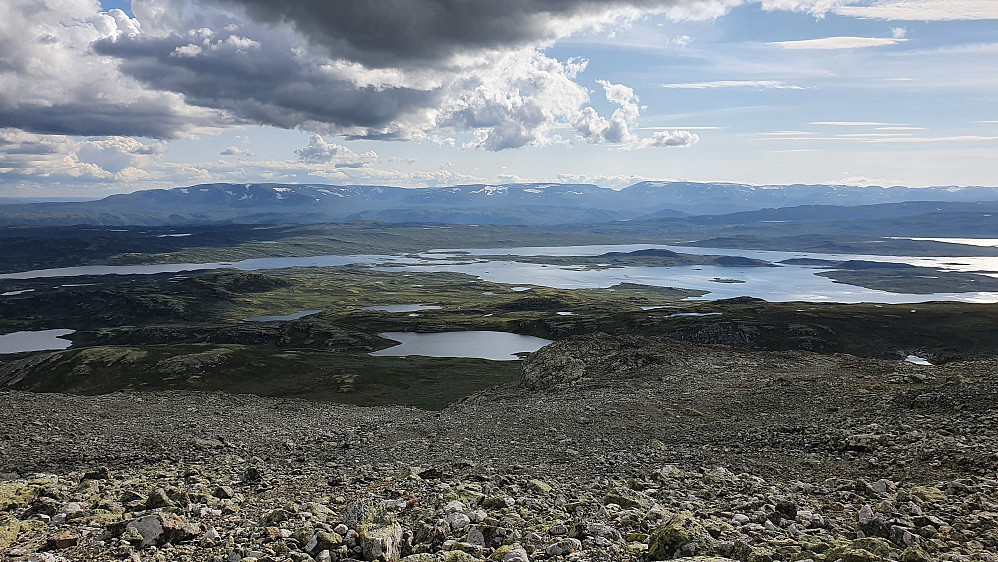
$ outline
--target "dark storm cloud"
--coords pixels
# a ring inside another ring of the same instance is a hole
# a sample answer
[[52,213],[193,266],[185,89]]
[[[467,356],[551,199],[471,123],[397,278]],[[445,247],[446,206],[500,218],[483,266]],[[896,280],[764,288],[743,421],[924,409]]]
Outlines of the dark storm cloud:
[[136,100],[130,103],[104,103],[83,101],[79,102],[69,101],[50,105],[27,102],[11,107],[0,106],[0,125],[36,133],[87,136],[135,136],[155,138],[172,138],[196,125],[217,126],[222,123],[237,124],[240,120],[215,114],[207,117],[203,114],[195,116],[178,112],[175,104],[165,103],[158,96]]
[[135,136],[171,138],[199,130],[227,125],[239,120],[216,111],[185,105],[179,95],[162,91],[147,90],[118,72],[116,60],[95,56],[90,47],[94,41],[138,35],[139,24],[119,10],[104,13],[98,11],[96,3],[88,0],[62,0],[58,2],[44,2],[36,0],[6,0],[4,13],[0,17],[0,127],[21,129],[32,133],[92,136]]
[[[247,121],[284,128],[333,124],[338,128],[361,128],[392,136],[392,122],[421,109],[436,105],[440,92],[398,87],[359,87],[350,81],[337,79],[317,64],[302,63],[289,57],[288,50],[250,47],[215,42],[202,47],[176,35],[163,38],[144,38],[140,36],[95,42],[93,46],[95,52],[120,58],[119,69],[149,87],[183,94],[189,104],[228,111]],[[193,49],[189,55],[179,55],[186,48]]]
[[678,4],[677,0],[354,0],[208,0],[218,4],[241,5],[258,21],[291,23],[302,34],[327,47],[334,56],[350,59],[371,67],[395,67],[432,63],[461,52],[524,46],[557,38],[559,34],[556,21],[582,16],[603,14],[624,8],[660,8]]

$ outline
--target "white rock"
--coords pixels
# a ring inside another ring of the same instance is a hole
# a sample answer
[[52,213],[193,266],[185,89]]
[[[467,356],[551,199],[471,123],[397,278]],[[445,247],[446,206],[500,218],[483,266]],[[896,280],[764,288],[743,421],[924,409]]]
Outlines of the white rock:
[[447,504],[444,508],[444,512],[449,514],[452,513],[464,513],[467,509],[464,503],[458,500],[453,500]]
[[858,511],[858,522],[861,524],[865,524],[870,521],[873,517],[873,513],[872,509],[869,505],[865,505]]
[[461,531],[468,528],[471,524],[471,521],[469,517],[463,513],[457,512],[452,512],[447,515],[447,521],[452,530],[457,531]]

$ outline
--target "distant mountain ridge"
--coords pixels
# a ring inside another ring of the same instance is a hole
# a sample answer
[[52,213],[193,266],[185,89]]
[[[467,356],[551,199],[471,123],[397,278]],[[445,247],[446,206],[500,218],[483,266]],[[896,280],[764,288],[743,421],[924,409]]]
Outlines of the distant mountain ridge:
[[[114,195],[95,201],[4,204],[0,198],[0,225],[169,225],[223,223],[306,223],[369,220],[389,222],[434,222],[460,224],[518,224],[539,226],[574,223],[601,223],[645,217],[678,218],[693,215],[718,215],[778,208],[810,206],[810,211],[800,210],[798,214],[849,214],[813,206],[851,207],[916,201],[961,203],[998,200],[998,188],[976,187],[889,188],[816,185],[757,186],[731,183],[641,182],[619,191],[588,184],[532,183],[480,184],[430,188],[408,188],[381,186],[264,183],[260,184],[215,183]],[[917,209],[929,212],[931,205],[927,203]],[[785,212],[772,214],[777,221]]]

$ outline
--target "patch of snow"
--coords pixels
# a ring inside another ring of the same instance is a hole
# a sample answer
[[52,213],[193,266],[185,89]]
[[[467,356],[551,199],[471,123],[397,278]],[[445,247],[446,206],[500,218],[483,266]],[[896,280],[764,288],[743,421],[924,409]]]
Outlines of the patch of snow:
[[0,296],[14,296],[35,291],[35,289],[25,289],[27,290],[22,290],[10,291],[2,293],[0,293]]
[[505,186],[496,186],[488,185],[479,190],[470,192],[474,194],[483,193],[487,195],[494,195],[498,193],[505,193],[509,189]]
[[533,189],[527,188],[529,189],[525,189],[522,191],[529,193],[533,193],[537,194],[538,193],[542,193],[542,191],[538,189]]

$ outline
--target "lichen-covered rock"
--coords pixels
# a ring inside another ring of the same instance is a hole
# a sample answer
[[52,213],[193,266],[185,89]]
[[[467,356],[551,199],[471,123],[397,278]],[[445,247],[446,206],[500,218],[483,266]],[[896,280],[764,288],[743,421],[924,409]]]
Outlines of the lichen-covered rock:
[[[176,544],[195,539],[202,534],[202,529],[197,525],[186,521],[183,517],[169,513],[156,513],[120,523],[110,527],[111,534],[121,537],[130,542],[137,541],[139,547],[145,547],[153,545],[160,546],[167,543]],[[136,539],[141,536],[141,540]]]
[[728,558],[713,556],[695,556],[693,557],[684,557],[675,559],[676,562],[738,562]]
[[691,512],[681,512],[671,516],[663,523],[654,529],[649,539],[648,557],[652,560],[665,560],[674,558],[678,555],[708,555],[716,553],[718,543],[708,532],[697,518]]
[[20,531],[21,525],[20,521],[12,515],[4,512],[0,512],[0,551],[5,551],[14,544]]
[[10,482],[0,482],[0,511],[4,511],[27,508],[39,495],[39,491],[40,487],[35,485],[29,485],[23,482],[12,481]]
[[358,539],[367,560],[378,560],[384,562],[395,562],[401,558],[402,528],[397,522],[367,521],[359,525],[357,530]]
[[459,551],[453,551],[446,553],[443,557],[443,562],[479,562],[482,560],[466,552],[458,550]]
[[927,502],[942,502],[946,500],[946,496],[944,492],[937,487],[929,486],[914,486],[908,492],[913,496]]

